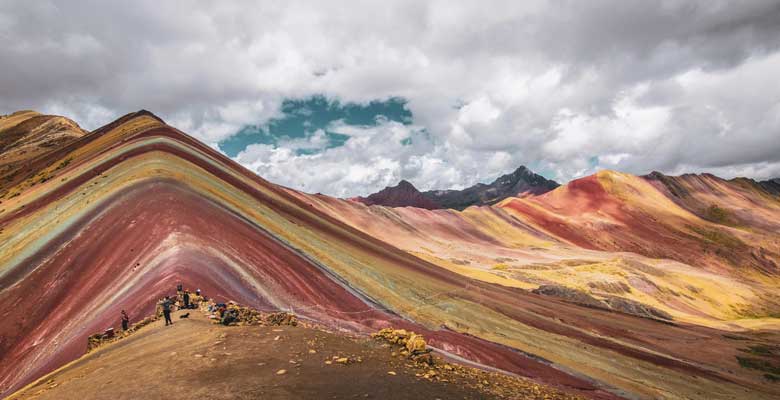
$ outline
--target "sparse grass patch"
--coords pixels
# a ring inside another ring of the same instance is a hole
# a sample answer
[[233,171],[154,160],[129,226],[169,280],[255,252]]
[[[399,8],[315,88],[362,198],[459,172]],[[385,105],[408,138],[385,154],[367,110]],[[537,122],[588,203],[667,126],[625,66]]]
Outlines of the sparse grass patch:
[[689,228],[707,241],[729,248],[734,249],[744,246],[744,243],[736,237],[726,232],[718,230],[710,230],[693,226]]
[[704,215],[704,219],[720,224],[727,225],[733,225],[734,223],[732,219],[729,211],[716,205],[717,204],[713,204],[705,210]]
[[58,170],[66,167],[72,160],[72,158],[68,158],[64,160],[56,167],[56,170]]
[[774,349],[769,346],[763,345],[755,345],[753,346],[749,346],[745,349],[738,349],[744,352],[762,356],[770,356],[774,354]]
[[501,271],[505,271],[509,269],[509,266],[505,264],[496,264],[491,268],[492,270]]
[[736,356],[737,360],[741,367],[751,369],[762,371],[774,375],[780,375],[780,367],[775,366],[771,363],[765,360],[754,358]]

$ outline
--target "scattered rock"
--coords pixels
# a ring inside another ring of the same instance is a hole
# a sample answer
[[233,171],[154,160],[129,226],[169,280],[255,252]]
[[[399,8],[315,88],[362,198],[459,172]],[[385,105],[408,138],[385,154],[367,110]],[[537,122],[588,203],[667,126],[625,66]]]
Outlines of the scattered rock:
[[277,375],[283,375],[287,373],[288,372],[284,369],[281,369],[276,372]]
[[671,315],[664,311],[642,303],[628,299],[619,297],[610,297],[605,300],[611,309],[628,314],[654,319],[660,319],[670,321],[674,319]]
[[266,322],[271,325],[282,325],[297,326],[298,322],[296,316],[292,314],[284,312],[275,313],[269,314],[266,318]]
[[405,349],[400,352],[403,355],[415,354],[427,351],[427,345],[423,336],[403,329],[384,328],[371,336],[373,337],[383,339],[391,344],[397,344],[405,347]]
[[532,293],[548,296],[556,297],[578,304],[596,308],[609,308],[603,301],[599,300],[583,291],[560,285],[542,285],[532,291]]
[[432,366],[435,364],[433,356],[429,353],[425,353],[423,354],[413,355],[412,358],[415,362]]

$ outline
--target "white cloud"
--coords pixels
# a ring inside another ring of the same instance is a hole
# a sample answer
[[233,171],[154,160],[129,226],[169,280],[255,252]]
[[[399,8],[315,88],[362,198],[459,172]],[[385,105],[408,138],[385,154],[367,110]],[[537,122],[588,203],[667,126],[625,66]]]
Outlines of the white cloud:
[[[341,147],[325,148],[326,138],[322,131],[305,138],[293,139],[276,147],[268,145],[251,145],[237,156],[236,160],[270,180],[287,186],[301,188],[314,192],[323,192],[346,197],[361,193],[365,194],[368,190],[394,184],[405,177],[418,175],[426,164],[409,160],[415,157],[424,156],[430,149],[431,144],[422,142],[426,140],[419,127],[402,124],[394,121],[382,120],[377,126],[367,127],[358,127],[339,124],[328,130],[351,136]],[[401,141],[408,138],[421,143],[417,146],[403,145]],[[298,154],[297,149],[319,149],[315,154]],[[408,168],[416,164],[418,168]]]
[[[406,178],[423,189],[464,186],[491,179],[522,164],[552,172],[558,180],[567,180],[605,166],[634,173],[715,170],[724,175],[747,174],[761,179],[780,173],[774,166],[780,161],[780,80],[773,79],[780,67],[780,8],[775,1],[733,2],[686,1],[657,3],[643,1],[551,3],[545,1],[417,2],[168,2],[140,1],[131,3],[26,1],[0,3],[0,39],[5,50],[0,62],[0,112],[29,108],[71,116],[87,128],[95,128],[123,114],[144,108],[212,145],[248,124],[257,125],[277,115],[282,100],[321,94],[347,102],[365,102],[397,96],[407,99],[415,120],[412,127],[384,122],[375,128],[333,126],[351,138],[344,147],[309,155],[296,155],[296,149],[323,149],[323,135],[280,143],[280,148],[252,145],[237,159],[268,179],[302,189],[344,195],[362,194]],[[405,137],[415,137],[412,147],[398,144]]]

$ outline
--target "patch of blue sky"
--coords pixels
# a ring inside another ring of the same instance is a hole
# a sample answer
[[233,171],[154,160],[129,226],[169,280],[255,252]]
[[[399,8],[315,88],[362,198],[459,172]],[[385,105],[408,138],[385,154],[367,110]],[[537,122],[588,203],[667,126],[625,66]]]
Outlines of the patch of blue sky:
[[599,157],[597,156],[591,156],[588,160],[588,166],[590,170],[597,168],[599,165]]
[[[263,144],[275,147],[285,147],[293,149],[298,155],[316,154],[327,149],[342,146],[350,139],[349,135],[333,132],[328,129],[338,124],[367,127],[376,126],[380,123],[390,121],[408,125],[412,123],[412,114],[406,107],[406,100],[399,98],[373,101],[365,104],[353,103],[344,103],[321,96],[314,96],[306,99],[288,99],[283,102],[281,108],[281,116],[270,120],[266,124],[245,126],[235,134],[219,142],[220,149],[231,157],[235,157],[248,146],[254,144]],[[403,139],[404,145],[411,144],[411,138]]]
[[553,180],[557,179],[556,172],[550,167],[548,163],[544,162],[537,161],[531,163],[526,167],[535,173],[544,177],[544,178]]

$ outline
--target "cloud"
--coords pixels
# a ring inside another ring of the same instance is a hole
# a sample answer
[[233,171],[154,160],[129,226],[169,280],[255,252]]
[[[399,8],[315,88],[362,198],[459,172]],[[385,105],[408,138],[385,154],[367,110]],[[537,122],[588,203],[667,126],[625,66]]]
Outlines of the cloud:
[[[214,146],[247,126],[261,126],[283,114],[284,101],[320,95],[349,104],[403,98],[414,120],[407,125],[389,120],[372,127],[347,123],[331,126],[350,138],[341,146],[329,149],[321,135],[309,134],[272,144],[260,143],[247,147],[237,159],[268,179],[300,189],[343,195],[363,194],[405,178],[422,188],[460,187],[488,180],[524,164],[562,181],[606,167],[635,173],[715,171],[727,177],[744,174],[756,178],[780,177],[780,85],[774,77],[780,66],[780,5],[775,1],[600,1],[578,2],[517,1],[273,2],[188,2],[8,1],[0,3],[0,71],[0,113],[29,108],[70,116],[89,129],[142,107]],[[409,147],[395,140],[406,133],[417,139]]]
[[[341,146],[328,148],[323,142],[324,132],[319,130],[312,135],[277,144],[252,144],[237,155],[236,160],[266,178],[284,185],[314,192],[325,192],[344,197],[367,193],[368,188],[381,187],[393,185],[402,179],[419,176],[425,170],[447,167],[441,160],[437,166],[431,166],[437,162],[431,160],[432,143],[420,127],[382,119],[376,126],[351,126],[339,121],[328,127],[327,131],[340,133],[349,137]],[[313,148],[320,150],[313,153],[302,153],[295,150]],[[411,139],[415,146],[404,144],[404,139]]]

